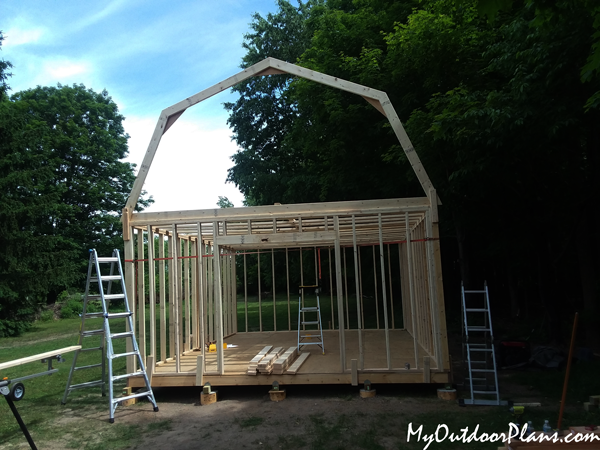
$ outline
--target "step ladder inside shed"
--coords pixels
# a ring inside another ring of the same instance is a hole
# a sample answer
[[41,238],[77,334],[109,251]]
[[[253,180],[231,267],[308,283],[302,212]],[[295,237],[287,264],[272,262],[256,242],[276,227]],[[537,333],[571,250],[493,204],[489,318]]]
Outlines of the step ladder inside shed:
[[[325,353],[324,346],[320,308],[320,298],[319,300],[320,289],[318,285],[312,285],[310,286],[299,286],[299,303],[298,326],[298,352],[303,346],[310,345],[317,345],[321,347],[323,354]],[[316,296],[316,306],[307,306],[303,300],[303,293],[305,289],[311,289],[314,288]]]
[[482,290],[465,290],[461,284],[463,317],[463,339],[464,357],[468,376],[465,379],[465,386],[469,388],[471,399],[460,399],[460,405],[508,405],[507,401],[500,400],[492,323],[487,282]]
[[[114,424],[114,414],[117,407],[121,402],[135,398],[146,397],[153,406],[156,412],[158,409],[133,330],[132,312],[128,302],[119,251],[115,249],[111,257],[98,257],[96,250],[91,248],[80,330],[79,343],[81,350],[76,350],[62,401],[64,405],[70,392],[83,388],[101,386],[102,397],[106,395],[106,385],[108,381],[110,415],[109,422]],[[114,391],[115,382],[124,381],[134,377],[144,377],[145,387],[131,395],[115,398]],[[135,356],[139,370],[121,375],[113,375],[113,359]],[[101,367],[101,379],[72,385],[74,372]],[[82,352],[97,352],[101,352],[101,362],[87,365],[77,365],[78,358]],[[113,346],[113,339],[125,339],[127,351],[121,353],[115,353]],[[110,301],[122,301],[124,311],[111,313],[109,309]],[[124,331],[112,332],[110,322],[119,327],[118,319],[121,319],[120,325],[125,321]],[[93,301],[100,301],[102,312],[90,312]],[[91,319],[103,319],[103,326],[90,327]],[[112,294],[113,282],[120,282],[121,293]],[[93,336],[100,336],[100,341],[94,339]],[[108,360],[108,375],[105,367]],[[96,343],[86,346],[91,341]],[[97,285],[96,289],[89,288]],[[110,269],[106,270],[109,263]],[[101,267],[105,268],[104,272]]]

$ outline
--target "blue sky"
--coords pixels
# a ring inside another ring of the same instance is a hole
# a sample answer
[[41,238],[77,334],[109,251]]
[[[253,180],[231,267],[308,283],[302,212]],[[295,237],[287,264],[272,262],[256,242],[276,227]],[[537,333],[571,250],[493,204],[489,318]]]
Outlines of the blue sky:
[[[0,56],[13,64],[13,77],[8,80],[12,93],[40,85],[45,86],[80,83],[97,91],[107,90],[126,118],[124,127],[131,137],[129,161],[140,164],[161,110],[236,73],[244,53],[242,42],[254,12],[265,15],[276,10],[275,0],[199,0],[195,1],[119,0],[100,2],[64,0],[60,1],[21,0],[3,2],[0,13],[0,26],[5,38]],[[228,196],[236,206],[241,206],[242,196],[232,183],[225,184],[227,170],[232,164],[230,157],[237,149],[226,124],[227,114],[221,103],[234,100],[234,95],[228,92],[216,96],[187,111],[164,136],[144,187],[156,200],[150,211],[213,208],[219,195]]]

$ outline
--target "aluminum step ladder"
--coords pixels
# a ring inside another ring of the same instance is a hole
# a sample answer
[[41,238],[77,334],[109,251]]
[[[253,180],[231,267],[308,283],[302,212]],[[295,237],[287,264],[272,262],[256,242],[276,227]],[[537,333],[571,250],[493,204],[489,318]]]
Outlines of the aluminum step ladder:
[[[299,303],[298,326],[298,351],[300,351],[302,346],[311,345],[317,345],[321,347],[323,355],[324,353],[325,355],[320,308],[320,298],[319,300],[320,289],[318,285],[312,285],[308,286],[299,286]],[[316,300],[316,306],[307,306],[303,301],[303,293],[305,289],[309,289],[311,288],[315,288]],[[306,325],[317,328],[306,329]],[[306,318],[306,313],[313,317]]]
[[[128,301],[119,251],[115,249],[111,257],[98,257],[96,250],[91,248],[80,330],[79,343],[82,348],[76,351],[73,360],[62,402],[64,406],[70,392],[77,389],[101,386],[102,396],[106,396],[106,385],[108,380],[110,415],[109,422],[114,424],[114,413],[120,402],[134,398],[147,397],[156,412],[158,408],[149,381],[133,330],[133,313],[130,309]],[[134,377],[143,377],[146,387],[131,395],[114,398],[114,382]],[[139,369],[135,372],[121,375],[113,375],[113,359],[122,358],[135,355]],[[81,370],[91,369],[101,367],[102,375],[100,380],[76,384],[72,384],[74,373]],[[100,351],[102,356],[100,363],[78,366],[77,362],[80,352]],[[131,344],[131,350],[123,353],[115,353],[113,346],[113,339],[125,339],[127,344]],[[112,333],[110,326],[110,320],[125,319],[125,332]],[[123,301],[124,312],[110,313],[109,308],[110,301]],[[86,339],[93,336],[102,336],[99,345],[89,347],[84,345]],[[103,318],[103,324],[101,328],[88,329],[89,319]],[[103,312],[88,312],[92,300],[100,300]],[[122,293],[112,294],[113,282],[120,282]],[[92,294],[90,288],[91,283],[97,283],[98,294]],[[110,264],[109,273],[101,271],[101,265],[106,268],[106,264]],[[108,360],[108,377],[106,371],[106,364]],[[104,283],[107,283],[106,293]]]
[[468,379],[471,399],[462,399],[458,402],[462,405],[508,405],[508,401],[501,401],[499,393],[497,371],[488,287],[486,282],[483,290],[466,290],[461,282],[463,318],[463,341],[469,378],[465,378],[465,385]]

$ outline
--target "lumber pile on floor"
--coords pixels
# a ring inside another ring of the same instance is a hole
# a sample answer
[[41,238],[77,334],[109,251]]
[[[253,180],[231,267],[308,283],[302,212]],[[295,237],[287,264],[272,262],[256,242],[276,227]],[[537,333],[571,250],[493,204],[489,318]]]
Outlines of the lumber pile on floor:
[[248,370],[247,374],[250,375],[257,375],[257,371],[259,362],[265,357],[270,350],[271,350],[272,346],[265,346],[250,362],[248,368]]
[[280,374],[295,375],[306,360],[311,354],[307,352],[299,354],[296,346],[290,347],[286,350],[282,347],[274,348],[271,352],[272,346],[265,346],[249,363],[247,374],[255,377],[258,373],[268,375],[272,373],[280,375]]
[[267,375],[271,373],[273,369],[273,365],[276,360],[284,351],[284,347],[277,347],[270,353],[261,360],[258,364],[258,371],[262,374],[267,374]]
[[273,374],[283,374],[288,368],[296,358],[298,354],[298,350],[297,346],[291,347],[276,360],[273,365]]
[[286,374],[291,374],[295,375],[297,373],[301,366],[306,360],[310,355],[310,353],[306,352],[305,353],[301,353],[299,357],[297,359],[289,368],[285,373]]

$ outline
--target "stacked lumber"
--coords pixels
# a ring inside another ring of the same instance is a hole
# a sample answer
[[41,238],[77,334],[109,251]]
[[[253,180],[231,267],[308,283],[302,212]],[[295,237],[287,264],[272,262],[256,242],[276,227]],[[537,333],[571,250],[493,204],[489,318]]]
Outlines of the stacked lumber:
[[276,360],[284,351],[284,347],[277,347],[270,353],[261,360],[258,364],[258,371],[262,374],[270,374],[273,369],[273,365]]
[[300,353],[300,354],[298,358],[289,368],[285,373],[286,374],[290,374],[294,375],[297,373],[301,366],[306,360],[310,355],[310,353],[306,352],[304,353]]
[[267,354],[272,347],[273,346],[265,346],[250,362],[248,368],[247,374],[250,375],[257,375],[257,373],[258,365],[261,361]]
[[287,350],[274,362],[273,367],[273,374],[283,374],[288,368],[296,358],[298,355],[298,350],[297,346],[293,346]]

